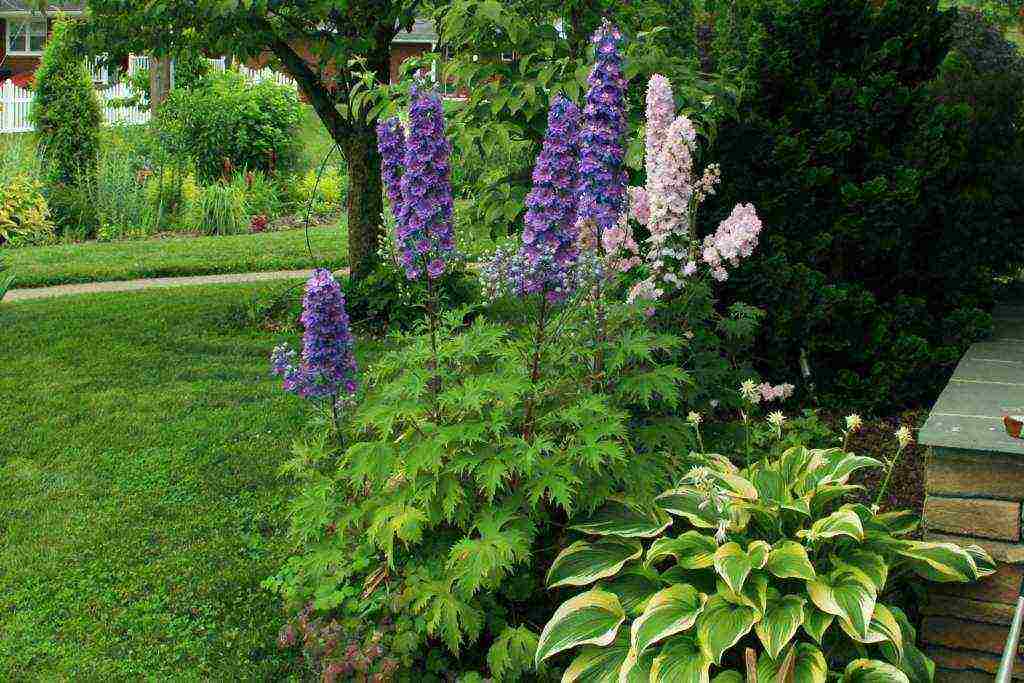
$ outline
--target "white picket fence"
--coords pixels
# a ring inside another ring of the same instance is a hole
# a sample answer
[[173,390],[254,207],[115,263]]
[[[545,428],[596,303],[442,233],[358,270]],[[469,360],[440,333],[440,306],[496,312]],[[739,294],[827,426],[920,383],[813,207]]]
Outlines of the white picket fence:
[[[134,98],[134,93],[129,85],[124,81],[111,85],[106,85],[107,73],[105,68],[95,67],[92,74],[97,83],[97,92],[103,106],[105,124],[139,124],[149,122],[150,112],[148,107],[124,106],[127,101]],[[0,133],[16,133],[29,132],[33,130],[29,117],[34,95],[31,91],[17,86],[9,80],[0,85]],[[269,80],[286,87],[297,88],[296,82],[286,75],[267,68],[256,70],[239,64],[238,70],[250,83],[257,84]],[[144,56],[130,56],[128,74],[133,74],[140,69],[149,68],[149,58]],[[226,68],[224,59],[210,60],[214,69],[222,71]]]

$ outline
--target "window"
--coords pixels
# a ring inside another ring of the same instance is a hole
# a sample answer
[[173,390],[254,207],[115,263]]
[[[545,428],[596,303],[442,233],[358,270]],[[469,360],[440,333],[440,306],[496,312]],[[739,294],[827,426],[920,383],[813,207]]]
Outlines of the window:
[[37,55],[42,54],[47,36],[47,23],[45,19],[25,19],[9,18],[6,23],[7,53],[13,55],[22,54]]

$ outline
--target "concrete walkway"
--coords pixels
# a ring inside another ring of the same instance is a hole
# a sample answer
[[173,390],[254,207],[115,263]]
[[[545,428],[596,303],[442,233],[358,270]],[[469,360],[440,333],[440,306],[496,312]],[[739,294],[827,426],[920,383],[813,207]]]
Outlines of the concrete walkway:
[[313,270],[292,270],[267,272],[181,277],[172,277],[73,284],[39,288],[13,289],[7,292],[4,303],[82,294],[134,291],[153,288],[219,284],[247,283],[287,279],[308,278]]

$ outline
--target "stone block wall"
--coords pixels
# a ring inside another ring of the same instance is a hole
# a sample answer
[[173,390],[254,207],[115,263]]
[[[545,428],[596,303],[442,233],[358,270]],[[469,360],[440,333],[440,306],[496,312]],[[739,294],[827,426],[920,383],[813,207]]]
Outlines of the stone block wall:
[[[919,639],[937,667],[936,680],[955,682],[992,681],[999,664],[1024,576],[1024,541],[1022,515],[1024,500],[1024,441],[1009,436],[1003,426],[1004,414],[1024,414],[1024,306],[1003,306],[995,311],[996,328],[993,340],[972,345],[959,364],[948,386],[939,398],[919,436],[920,443],[931,447],[926,473],[926,496],[923,520],[926,540],[981,546],[997,561],[997,573],[976,584],[928,584],[928,600],[921,606],[924,617]],[[1019,649],[1013,678],[1024,681],[1024,647]]]
[[[1024,574],[1024,544],[1021,533],[1024,496],[1024,460],[995,453],[933,447],[926,473],[926,498],[924,512],[925,540],[954,542],[963,545],[976,544],[987,550],[998,563],[998,573],[976,584],[934,584],[929,586],[928,601],[921,606],[924,616],[920,638],[924,650],[937,664],[937,681],[965,682],[991,680],[998,667]],[[1022,647],[1014,676],[1024,681],[1024,651]]]

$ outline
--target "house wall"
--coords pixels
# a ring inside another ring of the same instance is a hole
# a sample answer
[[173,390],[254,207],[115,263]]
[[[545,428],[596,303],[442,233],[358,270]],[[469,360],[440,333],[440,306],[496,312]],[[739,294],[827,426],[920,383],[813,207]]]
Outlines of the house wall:
[[[41,56],[11,56],[6,53],[7,48],[6,33],[6,19],[0,18],[0,68],[8,68],[12,70],[14,76],[25,74],[32,74],[37,70],[41,62]],[[52,32],[53,20],[49,20],[49,27]]]
[[430,43],[401,43],[392,45],[390,65],[390,78],[392,83],[398,82],[401,64],[408,59],[417,57],[427,52],[431,51],[432,47]]

